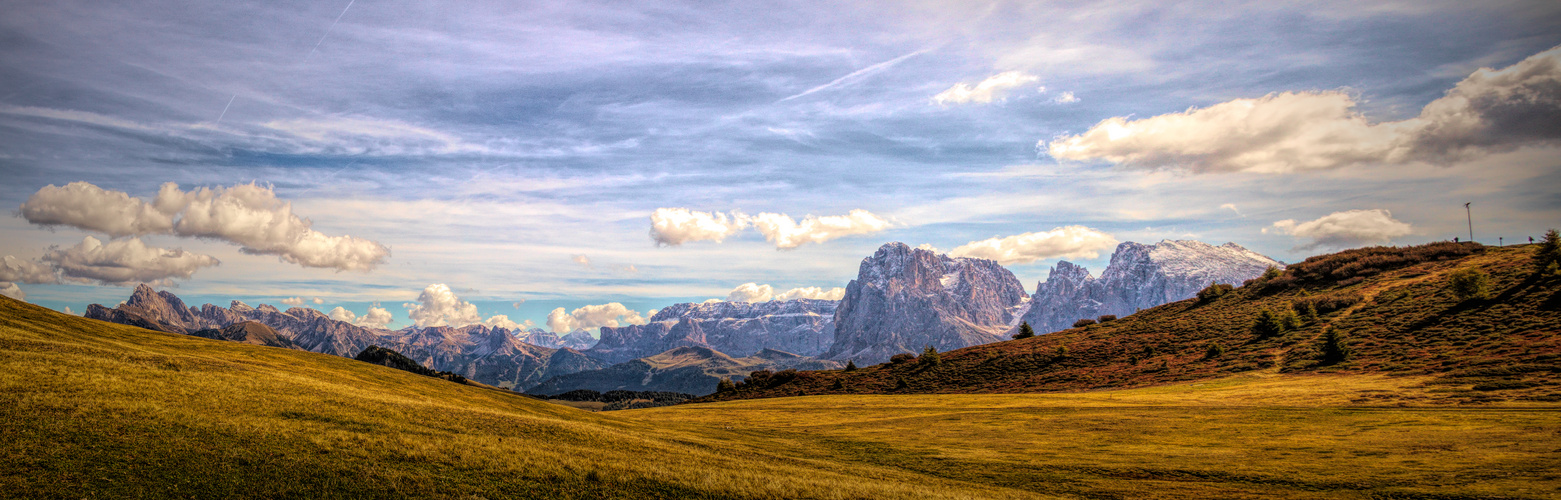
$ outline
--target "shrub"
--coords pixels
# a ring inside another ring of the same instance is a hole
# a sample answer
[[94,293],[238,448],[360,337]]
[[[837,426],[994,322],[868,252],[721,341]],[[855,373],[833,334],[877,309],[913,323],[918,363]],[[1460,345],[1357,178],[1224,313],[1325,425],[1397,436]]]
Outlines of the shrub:
[[854,360],[848,360],[848,364],[845,366],[844,371],[849,372],[855,371],[859,368],[854,364]]
[[1026,322],[1022,322],[1018,332],[1011,338],[1018,339],[1032,338],[1036,335],[1034,329]]
[[1198,292],[1197,295],[1199,302],[1210,302],[1232,291],[1234,288],[1231,284],[1212,283]]
[[1292,307],[1305,313],[1308,308],[1319,314],[1326,314],[1352,306],[1361,302],[1363,298],[1359,293],[1351,292],[1337,292],[1329,294],[1306,297],[1292,302]]
[[729,378],[722,377],[718,382],[716,392],[721,393],[731,392],[731,391],[735,390],[735,386]]
[[1098,318],[1098,323],[1106,323],[1117,319],[1117,315],[1103,315]]
[[1454,272],[1449,275],[1449,286],[1456,297],[1460,300],[1476,299],[1480,300],[1489,299],[1491,291],[1491,281],[1489,275],[1480,270],[1471,268]]
[[1066,358],[1068,355],[1068,349],[1064,346],[1058,346],[1055,352],[1054,358]]
[[1453,259],[1484,251],[1484,247],[1476,243],[1437,242],[1423,245],[1403,247],[1390,247],[1378,246],[1348,250],[1332,254],[1311,257],[1300,263],[1288,265],[1286,274],[1301,283],[1328,282],[1336,281],[1341,285],[1357,283],[1367,276],[1424,262]]
[[1250,331],[1259,338],[1267,338],[1279,336],[1284,333],[1286,329],[1285,324],[1279,315],[1268,309],[1262,309],[1254,320]]
[[903,377],[898,377],[896,381],[895,390],[901,390],[908,389],[908,384]]
[[913,360],[916,357],[912,354],[908,353],[902,353],[894,355],[890,359],[890,363],[895,364],[903,364]]
[[1534,264],[1538,270],[1546,274],[1553,275],[1552,266],[1557,266],[1561,261],[1561,232],[1556,229],[1549,229],[1545,234],[1535,251]]
[[1086,318],[1078,320],[1072,325],[1074,328],[1085,327],[1095,324],[1097,322],[1093,319]]
[[1301,320],[1308,323],[1317,321],[1318,316],[1318,312],[1313,301],[1298,301],[1292,305],[1292,309],[1297,310]]
[[1225,349],[1219,343],[1210,343],[1205,354],[1205,359],[1213,359],[1221,357],[1225,353]]
[[831,389],[836,390],[844,390],[845,386],[842,379],[836,378],[831,386]]
[[1321,350],[1322,360],[1324,364],[1333,364],[1341,362],[1345,360],[1350,356],[1351,352],[1345,340],[1344,336],[1333,328],[1329,328],[1325,333]]
[[1284,331],[1289,331],[1297,329],[1302,325],[1302,320],[1294,309],[1288,308],[1276,314],[1282,326]]
[[924,350],[922,354],[918,359],[918,362],[923,365],[932,366],[937,366],[942,363],[938,351],[933,347],[929,345]]

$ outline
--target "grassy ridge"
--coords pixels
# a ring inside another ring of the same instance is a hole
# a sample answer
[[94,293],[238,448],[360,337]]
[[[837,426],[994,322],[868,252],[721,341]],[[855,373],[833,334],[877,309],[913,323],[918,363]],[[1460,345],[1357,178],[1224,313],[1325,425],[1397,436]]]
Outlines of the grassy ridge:
[[[1411,404],[1471,403],[1512,400],[1561,401],[1561,278],[1535,274],[1532,262],[1533,246],[1495,248],[1447,243],[1397,249],[1364,249],[1310,259],[1275,278],[1246,286],[1211,300],[1192,299],[1160,306],[1114,321],[1030,338],[982,345],[939,354],[939,364],[912,362],[878,365],[853,372],[828,371],[779,374],[768,383],[706,397],[715,400],[828,394],[1005,393],[1068,391],[1145,386],[1207,379],[1257,371],[1292,373],[1388,373],[1398,375],[1436,375],[1425,383],[1437,385],[1438,391],[1371,396]],[[1253,320],[1264,310],[1281,311],[1303,302],[1349,304],[1341,309],[1325,312],[1278,336],[1262,337],[1252,331]],[[1448,284],[1449,274],[1474,268],[1491,276],[1491,298],[1464,300],[1455,297]],[[1342,364],[1323,365],[1319,350],[1330,327],[1343,335],[1354,354]],[[1222,354],[1210,356],[1210,345],[1219,345]]]
[[0,496],[21,498],[100,497],[193,497],[338,498],[403,496],[440,498],[501,497],[574,498],[788,498],[1033,497],[1022,492],[944,479],[885,466],[821,460],[748,445],[737,435],[717,429],[668,430],[643,422],[609,418],[500,391],[462,385],[333,356],[172,335],[70,316],[0,297]]

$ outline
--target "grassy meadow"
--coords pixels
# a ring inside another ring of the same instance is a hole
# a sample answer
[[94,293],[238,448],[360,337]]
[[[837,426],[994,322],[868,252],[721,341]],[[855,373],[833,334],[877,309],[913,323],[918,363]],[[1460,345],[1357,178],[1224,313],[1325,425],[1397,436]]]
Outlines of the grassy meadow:
[[225,497],[614,498],[1561,498],[1561,412],[1549,402],[1516,401],[1416,407],[1415,393],[1438,390],[1417,376],[1250,373],[1221,379],[1116,391],[1015,395],[848,395],[737,401],[596,414],[488,388],[468,386],[326,355],[173,335],[78,318],[0,297],[0,497],[29,498]]

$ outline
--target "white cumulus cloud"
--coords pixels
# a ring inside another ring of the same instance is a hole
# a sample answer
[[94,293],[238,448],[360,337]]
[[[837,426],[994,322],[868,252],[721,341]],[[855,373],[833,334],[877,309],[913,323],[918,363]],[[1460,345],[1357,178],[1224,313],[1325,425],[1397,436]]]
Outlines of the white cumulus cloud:
[[363,327],[384,329],[393,319],[392,315],[387,309],[380,307],[377,303],[370,306],[366,313],[360,316],[340,306],[336,307],[328,314],[330,318]]
[[626,324],[637,325],[644,324],[648,321],[645,315],[630,309],[620,303],[613,302],[599,305],[588,305],[566,313],[563,307],[557,308],[550,312],[547,318],[547,325],[554,333],[565,333],[580,329],[589,329],[603,327],[616,327]]
[[659,245],[677,246],[690,241],[712,241],[719,242],[747,227],[746,218],[740,214],[729,215],[719,212],[701,212],[683,208],[658,208],[651,216],[650,236]]
[[291,297],[289,298],[285,298],[279,301],[283,304],[290,306],[300,306],[304,303],[304,299],[297,297]]
[[1097,258],[1100,252],[1116,247],[1118,241],[1109,234],[1087,227],[1074,225],[1056,228],[1043,232],[1035,232],[971,242],[953,249],[948,255],[956,257],[973,257],[994,260],[1001,264],[1029,263],[1039,260],[1055,258]]
[[1057,97],[1053,98],[1053,102],[1060,104],[1074,103],[1080,101],[1080,99],[1076,97],[1074,93],[1070,91],[1066,91],[1058,94]]
[[528,330],[535,327],[535,323],[529,319],[518,323],[509,319],[507,315],[496,315],[489,318],[483,322],[484,325],[492,327],[514,330]]
[[1266,233],[1271,229],[1279,233],[1310,240],[1303,248],[1316,248],[1321,247],[1342,248],[1375,243],[1384,243],[1412,233],[1412,225],[1393,219],[1389,210],[1374,209],[1370,210],[1353,210],[1336,212],[1311,221],[1299,222],[1289,219],[1275,222],[1271,228],[1266,228],[1262,231]]
[[8,255],[0,259],[0,281],[9,282],[17,282],[33,284],[48,283],[55,283],[59,281],[55,268],[50,264],[33,260],[26,260]]
[[105,284],[126,284],[142,282],[159,282],[173,278],[187,279],[199,268],[216,266],[220,264],[217,258],[176,249],[166,249],[148,246],[138,238],[120,239],[104,243],[88,235],[80,244],[67,248],[51,247],[42,260],[53,265],[66,277],[84,281],[93,281]]
[[974,103],[988,103],[1001,97],[1007,90],[1029,83],[1039,81],[1039,77],[1016,71],[1010,71],[991,76],[974,85],[962,82],[958,83],[933,97],[933,102],[940,105]]
[[186,192],[173,183],[165,183],[150,203],[122,192],[105,190],[86,182],[74,182],[63,187],[47,186],[34,193],[21,208],[22,215],[30,222],[41,225],[65,225],[117,237],[165,234],[221,240],[239,245],[244,253],[278,256],[279,260],[304,266],[345,270],[371,270],[389,257],[389,248],[376,242],[347,235],[329,236],[312,229],[312,222],[293,213],[290,203],[278,199],[272,189],[254,184],[241,184],[226,188],[201,188]]
[[0,282],[0,296],[4,296],[21,301],[26,301],[26,294],[16,283],[8,282]]
[[890,227],[890,222],[865,210],[856,209],[850,211],[847,215],[822,217],[809,215],[799,222],[784,214],[770,213],[761,213],[752,217],[751,221],[757,230],[779,249],[791,249],[806,243],[819,243],[846,236],[871,233],[884,230]]
[[775,296],[773,300],[783,301],[797,299],[836,300],[841,300],[845,293],[845,289],[841,287],[837,287],[826,289],[819,287],[798,287],[781,293]]
[[1206,107],[1135,120],[1117,116],[1100,122],[1081,134],[1060,137],[1041,147],[1058,160],[1103,160],[1126,166],[1151,169],[1176,168],[1199,172],[1244,171],[1275,173],[1335,168],[1358,164],[1393,164],[1417,161],[1435,164],[1448,164],[1530,145],[1554,144],[1561,139],[1561,47],[1553,48],[1500,70],[1480,68],[1440,98],[1426,105],[1418,116],[1402,121],[1373,123],[1356,110],[1356,97],[1340,91],[1274,93],[1254,99],[1238,99]]
[[591,260],[587,256],[583,255],[575,254],[577,255],[572,255],[571,260],[575,263],[583,267],[588,268],[592,267]]
[[416,303],[407,303],[403,304],[408,311],[408,317],[419,327],[449,326],[459,327],[482,322],[482,319],[475,305],[458,298],[446,284],[430,284],[420,294]]
[[745,283],[734,288],[727,296],[726,301],[733,302],[763,302],[772,300],[774,296],[774,288],[770,285],[760,285],[756,283]]
[[[764,302],[773,300],[782,301],[800,299],[839,300],[843,297],[845,292],[844,288],[838,287],[827,289],[816,287],[799,287],[777,293],[773,286],[765,284],[745,283],[734,288],[724,300],[730,302]],[[716,302],[721,299],[711,299]]]

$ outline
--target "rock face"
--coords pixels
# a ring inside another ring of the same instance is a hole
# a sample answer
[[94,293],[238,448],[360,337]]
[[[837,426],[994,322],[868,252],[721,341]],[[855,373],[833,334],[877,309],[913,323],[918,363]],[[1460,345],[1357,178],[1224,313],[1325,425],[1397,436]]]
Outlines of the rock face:
[[850,282],[836,311],[833,343],[824,356],[829,359],[873,364],[885,361],[895,353],[919,352],[928,345],[943,351],[1002,340],[1028,299],[1022,285],[1011,272],[991,260],[971,258],[954,258],[895,242],[884,245],[861,263],[858,278]]
[[[84,313],[84,317],[167,332],[295,348],[352,358],[374,345],[396,351],[431,369],[456,374],[485,384],[503,387],[528,387],[553,376],[604,367],[606,363],[596,361],[573,349],[541,347],[523,342],[509,330],[484,326],[411,328],[395,331],[366,328],[335,320],[314,309],[297,307],[282,311],[270,305],[251,306],[234,300],[228,308],[207,304],[199,308],[188,307],[176,296],[166,291],[158,292],[140,284],[125,303],[113,309],[93,304]],[[581,342],[580,337],[567,336],[568,342]],[[254,327],[272,330],[272,336]],[[247,323],[255,326],[232,328]]]
[[268,326],[254,321],[244,321],[234,323],[219,329],[207,329],[191,332],[190,335],[205,338],[251,344],[302,350],[307,350],[293,342]]
[[1069,328],[1076,320],[1104,315],[1126,316],[1139,310],[1194,297],[1198,291],[1214,282],[1240,285],[1243,281],[1260,276],[1269,266],[1283,267],[1282,263],[1232,243],[1216,246],[1189,240],[1177,241],[1165,240],[1153,245],[1126,242],[1118,246],[1101,278],[1093,278],[1085,268],[1063,261],[1052,268],[1046,281],[1039,283],[1022,321],[1027,322],[1040,334]]
[[430,368],[463,376],[486,384],[507,388],[523,389],[555,376],[587,370],[599,369],[606,365],[569,348],[553,349],[526,343],[506,329],[480,325],[470,325],[456,329],[448,326],[419,328],[413,327],[385,334],[386,343],[407,357]]
[[768,349],[790,352],[805,356],[815,356],[826,351],[832,342],[836,301],[808,299],[750,303],[740,302],[683,303],[663,308],[644,325],[601,328],[601,340],[585,353],[609,363],[619,363],[652,355],[683,346],[708,348],[735,356],[749,356]]
[[842,363],[815,359],[790,353],[766,349],[747,357],[735,358],[705,347],[683,346],[654,355],[617,364],[598,370],[580,372],[552,378],[528,390],[530,394],[555,395],[582,389],[603,392],[618,390],[641,391],[664,391],[700,395],[714,393],[720,378],[741,379],[756,370],[823,370],[840,368]]
[[534,328],[529,330],[515,332],[518,338],[522,341],[533,345],[555,349],[566,348],[582,351],[589,349],[595,345],[598,340],[585,330],[579,329],[562,336],[539,328]]

